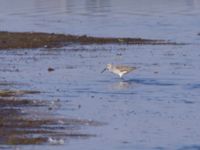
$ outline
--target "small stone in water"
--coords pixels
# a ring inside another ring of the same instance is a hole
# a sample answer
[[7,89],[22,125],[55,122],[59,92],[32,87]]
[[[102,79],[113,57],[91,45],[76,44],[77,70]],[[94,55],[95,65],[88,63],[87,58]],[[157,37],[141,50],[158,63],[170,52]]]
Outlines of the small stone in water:
[[56,70],[53,68],[49,67],[48,70],[50,72]]

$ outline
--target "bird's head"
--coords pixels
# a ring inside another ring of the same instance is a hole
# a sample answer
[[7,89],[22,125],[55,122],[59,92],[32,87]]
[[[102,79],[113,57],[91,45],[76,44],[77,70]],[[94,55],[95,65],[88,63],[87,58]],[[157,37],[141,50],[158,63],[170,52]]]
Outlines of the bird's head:
[[112,67],[112,64],[107,64],[106,67],[100,72],[102,73],[108,69],[109,71]]
[[110,70],[112,68],[112,64],[107,64],[106,67],[106,69]]

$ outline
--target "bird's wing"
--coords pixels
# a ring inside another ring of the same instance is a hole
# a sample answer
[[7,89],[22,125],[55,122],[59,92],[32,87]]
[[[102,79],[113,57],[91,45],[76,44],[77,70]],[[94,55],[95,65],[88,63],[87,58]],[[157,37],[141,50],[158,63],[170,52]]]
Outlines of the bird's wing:
[[116,70],[117,69],[123,72],[124,71],[128,71],[129,72],[137,69],[136,68],[136,67],[122,66],[116,66]]

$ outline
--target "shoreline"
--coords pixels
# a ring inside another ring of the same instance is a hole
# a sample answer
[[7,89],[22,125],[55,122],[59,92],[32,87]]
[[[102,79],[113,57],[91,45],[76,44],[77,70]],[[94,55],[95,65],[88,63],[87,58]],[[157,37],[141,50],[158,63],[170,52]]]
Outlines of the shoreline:
[[12,32],[0,31],[0,50],[5,49],[36,48],[43,48],[41,47],[48,48],[54,48],[63,47],[67,45],[68,44],[118,44],[139,45],[179,45],[183,43],[181,43],[171,42],[171,41],[159,39],[155,39],[135,38],[121,38],[113,37],[96,37],[84,35],[80,35],[62,34],[51,33],[37,32]]

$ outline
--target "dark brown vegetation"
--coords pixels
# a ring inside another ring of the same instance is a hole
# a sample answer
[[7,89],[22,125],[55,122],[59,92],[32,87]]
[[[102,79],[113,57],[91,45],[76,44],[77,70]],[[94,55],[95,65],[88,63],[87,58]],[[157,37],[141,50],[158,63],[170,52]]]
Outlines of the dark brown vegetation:
[[[57,117],[51,113],[51,115],[46,112],[48,109],[48,101],[40,100],[36,100],[24,99],[19,97],[18,93],[27,94],[36,94],[39,92],[31,91],[0,91],[0,144],[9,144],[13,145],[20,144],[43,144],[43,143],[55,144],[56,140],[54,143],[48,139],[55,139],[78,138],[88,138],[95,135],[84,133],[82,133],[78,130],[83,126],[95,126],[100,125],[98,122],[78,119]],[[39,113],[41,115],[34,114],[33,112]],[[41,108],[39,112],[36,109]],[[56,144],[59,144],[59,139],[58,141]]]
[[42,47],[49,48],[61,47],[66,46],[66,45],[71,43],[86,44],[137,44],[142,45],[146,44],[151,45],[175,45],[178,43],[163,40],[135,38],[112,38],[94,37],[83,35],[84,36],[70,35],[58,34],[50,33],[28,32],[20,32],[22,33],[16,32],[0,32],[0,49],[8,49],[29,48],[38,48]]

